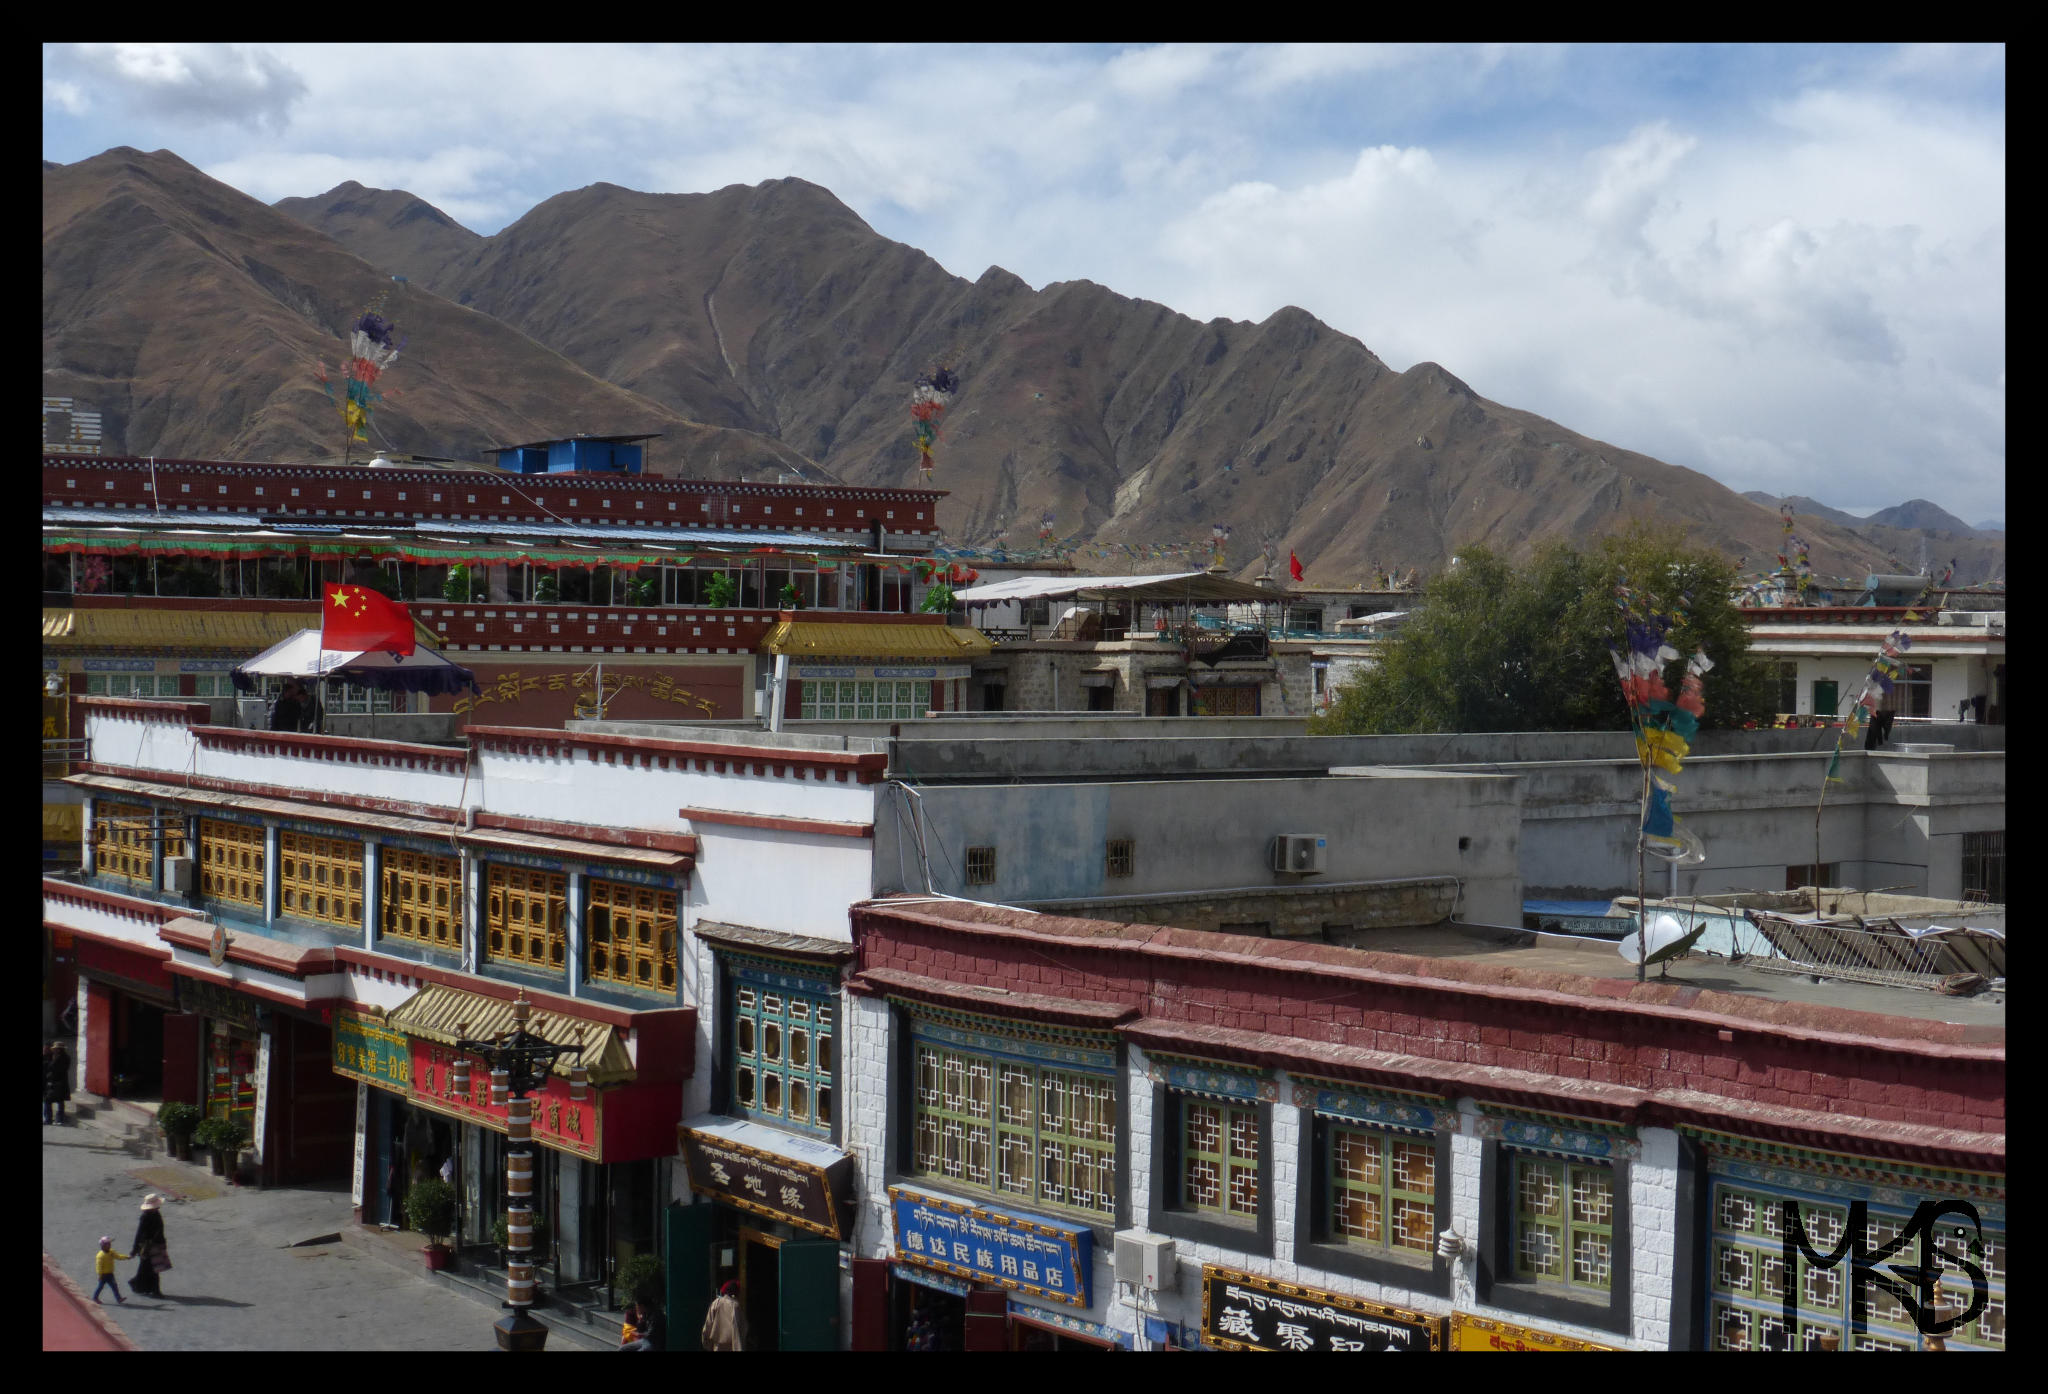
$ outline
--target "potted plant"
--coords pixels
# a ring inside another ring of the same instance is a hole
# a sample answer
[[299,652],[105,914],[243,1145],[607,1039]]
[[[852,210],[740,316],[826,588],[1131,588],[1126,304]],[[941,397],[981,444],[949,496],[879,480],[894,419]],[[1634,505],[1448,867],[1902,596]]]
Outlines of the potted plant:
[[252,1139],[247,1127],[232,1118],[214,1121],[210,1144],[220,1165],[219,1169],[233,1185],[238,1171],[239,1155]]
[[181,1102],[169,1102],[161,1106],[158,1112],[158,1122],[173,1158],[189,1161],[193,1135],[203,1116],[197,1105]]
[[737,581],[730,574],[721,571],[713,574],[705,580],[705,604],[711,608],[730,608],[737,604],[739,589]]
[[220,1146],[216,1139],[217,1131],[222,1120],[204,1117],[196,1126],[192,1135],[195,1142],[207,1151],[210,1168],[215,1175],[223,1175],[223,1163]]
[[559,583],[554,572],[544,572],[535,584],[534,599],[536,603],[555,603],[559,597]]
[[659,1258],[650,1253],[638,1253],[617,1268],[614,1284],[619,1295],[629,1302],[637,1302],[646,1307],[659,1307],[667,1305],[663,1266]]
[[436,1271],[446,1267],[452,1254],[444,1239],[453,1232],[456,1208],[456,1192],[452,1185],[438,1178],[429,1178],[413,1182],[404,1199],[405,1212],[410,1226],[427,1237],[428,1243],[421,1251],[428,1270]]
[[[536,1264],[540,1263],[547,1249],[548,1222],[543,1212],[535,1210],[532,1215],[531,1253]],[[505,1216],[501,1214],[493,1223],[493,1238],[500,1251],[501,1267],[509,1263],[508,1250],[509,1233]]]

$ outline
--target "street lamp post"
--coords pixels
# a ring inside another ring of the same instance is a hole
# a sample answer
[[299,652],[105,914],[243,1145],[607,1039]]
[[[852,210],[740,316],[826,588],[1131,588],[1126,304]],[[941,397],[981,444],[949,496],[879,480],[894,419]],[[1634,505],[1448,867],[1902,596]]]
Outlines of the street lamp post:
[[458,1023],[453,1085],[458,1093],[468,1093],[469,1053],[478,1056],[490,1067],[492,1104],[506,1107],[508,1145],[506,1218],[507,1240],[507,1315],[494,1324],[498,1348],[507,1351],[543,1351],[549,1329],[530,1314],[534,1289],[532,1241],[533,1155],[531,1141],[532,1091],[541,1088],[558,1057],[578,1057],[570,1070],[570,1096],[580,1104],[587,1096],[588,1074],[580,1059],[581,1041],[556,1045],[525,1029],[532,1007],[521,988],[513,1004],[514,1027],[499,1037],[481,1040],[465,1039],[466,1023]]

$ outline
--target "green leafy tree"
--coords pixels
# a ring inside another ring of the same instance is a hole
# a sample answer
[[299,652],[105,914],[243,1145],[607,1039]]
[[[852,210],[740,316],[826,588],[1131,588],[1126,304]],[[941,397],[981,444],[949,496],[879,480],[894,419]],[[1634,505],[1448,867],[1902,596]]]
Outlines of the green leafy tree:
[[1769,667],[1749,657],[1748,633],[1732,598],[1737,582],[1733,562],[1685,542],[1676,530],[1639,527],[1583,550],[1552,543],[1521,567],[1479,546],[1461,551],[1456,564],[1430,583],[1426,598],[1385,646],[1377,666],[1337,691],[1330,712],[1311,724],[1318,734],[1357,734],[1625,729],[1628,719],[1607,643],[1621,632],[1615,590],[1622,580],[1668,607],[1690,592],[1686,621],[1671,632],[1668,642],[1681,653],[1664,675],[1676,694],[1687,655],[1702,647],[1715,665],[1707,679],[1705,728],[1769,720],[1775,702]]

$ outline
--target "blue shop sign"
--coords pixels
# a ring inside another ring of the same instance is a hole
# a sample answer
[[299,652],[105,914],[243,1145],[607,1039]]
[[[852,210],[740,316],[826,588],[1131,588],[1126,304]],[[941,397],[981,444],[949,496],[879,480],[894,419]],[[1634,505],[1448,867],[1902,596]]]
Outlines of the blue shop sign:
[[1093,1231],[1085,1224],[1067,1224],[1046,1218],[930,1196],[899,1186],[888,1187],[895,1222],[897,1259],[1005,1289],[1037,1295],[1083,1308],[1090,1307]]

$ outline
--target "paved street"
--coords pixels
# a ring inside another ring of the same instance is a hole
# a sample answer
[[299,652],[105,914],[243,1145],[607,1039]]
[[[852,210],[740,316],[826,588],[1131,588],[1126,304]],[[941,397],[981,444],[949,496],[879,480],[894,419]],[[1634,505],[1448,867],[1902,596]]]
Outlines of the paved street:
[[[145,1162],[89,1126],[42,1128],[42,1247],[87,1294],[94,1288],[93,1253],[103,1233],[126,1253],[135,1231],[139,1200],[152,1189],[163,1195],[167,1239],[174,1268],[162,1278],[166,1297],[158,1300],[126,1292],[133,1261],[118,1265],[126,1305],[104,1304],[115,1324],[142,1350],[496,1350],[491,1327],[497,1313],[355,1246],[336,1242],[290,1248],[295,1242],[340,1232],[351,1222],[346,1187],[317,1190],[232,1190],[202,1170],[157,1157]],[[550,1350],[577,1349],[566,1341],[550,1340]]]

